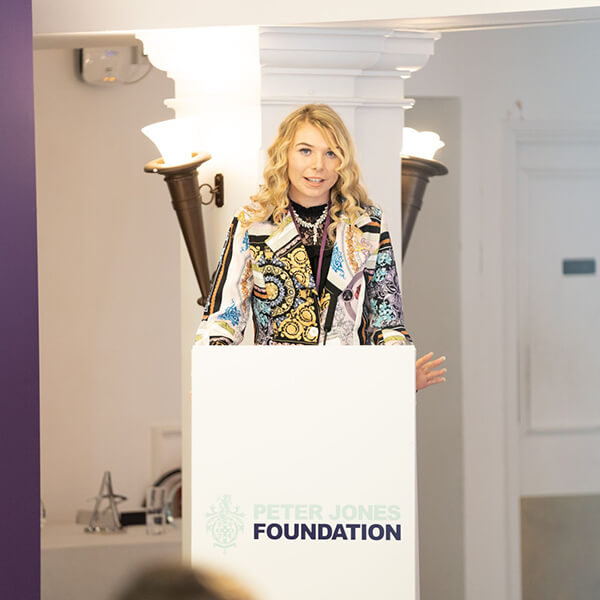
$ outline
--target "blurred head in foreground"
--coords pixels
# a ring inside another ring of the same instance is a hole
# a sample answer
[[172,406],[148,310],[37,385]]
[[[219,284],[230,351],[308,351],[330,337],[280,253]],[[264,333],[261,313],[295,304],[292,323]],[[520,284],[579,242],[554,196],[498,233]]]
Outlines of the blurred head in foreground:
[[135,577],[121,594],[117,596],[117,600],[255,600],[253,596],[233,579],[228,576],[195,569],[181,565],[168,565],[146,568]]

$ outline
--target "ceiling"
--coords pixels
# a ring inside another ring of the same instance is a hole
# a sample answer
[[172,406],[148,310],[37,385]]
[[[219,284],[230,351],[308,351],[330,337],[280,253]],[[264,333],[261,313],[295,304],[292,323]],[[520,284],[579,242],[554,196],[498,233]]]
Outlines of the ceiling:
[[321,27],[360,27],[443,32],[535,26],[554,25],[564,23],[576,23],[594,21],[600,21],[600,7],[537,11],[523,12],[429,18],[396,19],[327,23],[307,23],[307,25]]
[[[600,7],[553,10],[459,16],[432,18],[391,19],[383,20],[307,23],[303,26],[334,28],[365,28],[447,32],[522,27],[554,25],[558,24],[600,21]],[[52,34],[34,35],[34,49],[67,48],[78,48],[88,46],[132,45],[139,44],[132,32],[99,32],[83,34]]]

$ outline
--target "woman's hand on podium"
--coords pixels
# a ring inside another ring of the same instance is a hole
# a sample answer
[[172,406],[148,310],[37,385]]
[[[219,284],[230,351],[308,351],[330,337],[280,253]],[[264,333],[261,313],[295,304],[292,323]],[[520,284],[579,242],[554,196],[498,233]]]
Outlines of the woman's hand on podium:
[[432,360],[434,353],[431,352],[417,359],[416,364],[416,390],[418,391],[434,384],[445,382],[445,377],[442,376],[447,372],[447,368],[437,369],[445,360],[445,356]]

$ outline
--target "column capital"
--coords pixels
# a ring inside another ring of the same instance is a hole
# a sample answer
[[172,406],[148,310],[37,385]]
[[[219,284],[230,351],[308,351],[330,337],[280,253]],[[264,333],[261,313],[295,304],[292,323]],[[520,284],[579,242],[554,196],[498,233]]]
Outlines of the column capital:
[[410,108],[413,104],[412,100],[404,98],[402,82],[424,66],[434,51],[434,43],[441,35],[429,32],[409,32],[386,29],[358,28],[297,27],[260,27],[259,32],[263,104],[295,105],[312,102],[325,102],[333,105]]
[[397,73],[401,77],[410,77],[412,73],[422,68],[434,51],[434,42],[440,38],[440,34],[431,32],[410,32],[387,29],[356,28],[296,27],[260,27],[259,32],[261,65],[264,70],[276,68],[299,69],[339,69],[357,71],[366,73],[381,71],[390,74]]

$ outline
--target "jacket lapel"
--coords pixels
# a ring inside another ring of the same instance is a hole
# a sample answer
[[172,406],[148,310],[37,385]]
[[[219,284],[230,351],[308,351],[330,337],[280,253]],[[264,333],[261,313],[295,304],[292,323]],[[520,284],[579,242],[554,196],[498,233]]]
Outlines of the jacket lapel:
[[282,249],[301,242],[301,240],[292,218],[288,212],[281,225],[277,226],[274,232],[267,238],[265,242],[273,251],[276,255]]
[[351,227],[348,219],[344,217],[342,221],[336,228],[336,238],[327,277],[330,287],[340,291],[344,290],[352,284],[357,274],[361,274],[367,260],[374,251],[373,244],[366,239],[360,228],[370,222],[370,217],[364,213],[356,222],[355,227]]

